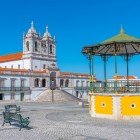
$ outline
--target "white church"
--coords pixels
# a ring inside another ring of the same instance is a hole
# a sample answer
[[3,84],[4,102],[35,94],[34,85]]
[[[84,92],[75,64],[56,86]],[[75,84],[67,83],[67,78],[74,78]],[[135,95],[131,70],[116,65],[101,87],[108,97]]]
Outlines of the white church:
[[59,94],[59,98],[63,98],[62,95],[67,94],[74,97],[79,98],[87,98],[88,94],[89,80],[89,75],[85,74],[72,73],[66,72],[61,72],[59,68],[58,67],[56,57],[56,42],[55,37],[52,37],[48,30],[48,27],[46,27],[46,30],[42,38],[36,31],[32,21],[30,29],[29,29],[27,33],[23,35],[23,51],[18,53],[5,55],[6,56],[0,56],[0,100],[9,100],[22,101],[31,100],[36,101],[36,100],[48,98],[47,96],[50,96],[50,86],[53,80],[56,86],[56,90],[55,94]]

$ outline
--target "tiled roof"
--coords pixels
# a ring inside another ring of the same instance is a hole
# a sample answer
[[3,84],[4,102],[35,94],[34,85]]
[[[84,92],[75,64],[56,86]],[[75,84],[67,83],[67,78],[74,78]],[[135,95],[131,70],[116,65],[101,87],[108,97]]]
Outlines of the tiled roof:
[[23,53],[22,52],[18,52],[20,53],[11,54],[3,56],[0,56],[0,63],[5,62],[11,61],[20,60],[22,57]]
[[[127,76],[114,76],[113,78],[118,80],[121,79],[127,79]],[[137,77],[135,76],[128,76],[128,79],[137,79]]]

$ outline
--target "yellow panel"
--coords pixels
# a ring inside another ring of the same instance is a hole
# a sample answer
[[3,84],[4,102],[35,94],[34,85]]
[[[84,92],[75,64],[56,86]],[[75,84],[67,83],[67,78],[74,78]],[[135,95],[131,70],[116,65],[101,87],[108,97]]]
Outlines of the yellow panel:
[[122,114],[123,115],[140,115],[140,96],[123,96],[121,99]]
[[99,114],[107,114],[112,115],[113,113],[112,98],[111,96],[95,96],[95,112]]

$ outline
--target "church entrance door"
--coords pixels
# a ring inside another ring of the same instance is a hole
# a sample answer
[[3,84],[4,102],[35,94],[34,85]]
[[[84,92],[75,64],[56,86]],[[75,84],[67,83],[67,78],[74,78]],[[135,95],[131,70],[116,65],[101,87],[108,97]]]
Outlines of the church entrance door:
[[56,87],[56,72],[51,72],[50,77],[50,88],[52,83],[53,82]]

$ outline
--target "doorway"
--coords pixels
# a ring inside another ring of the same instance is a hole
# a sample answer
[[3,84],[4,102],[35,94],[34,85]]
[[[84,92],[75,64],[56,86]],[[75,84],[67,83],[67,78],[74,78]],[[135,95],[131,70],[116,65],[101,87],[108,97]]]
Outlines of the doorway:
[[20,101],[24,101],[24,93],[21,93],[20,97]]
[[80,92],[76,91],[76,97],[78,97],[79,93]]
[[56,86],[56,72],[51,72],[50,77],[50,88],[52,83],[53,81],[55,86]]
[[0,93],[0,100],[3,100],[3,95],[4,94]]
[[42,87],[46,87],[46,79],[42,79]]

